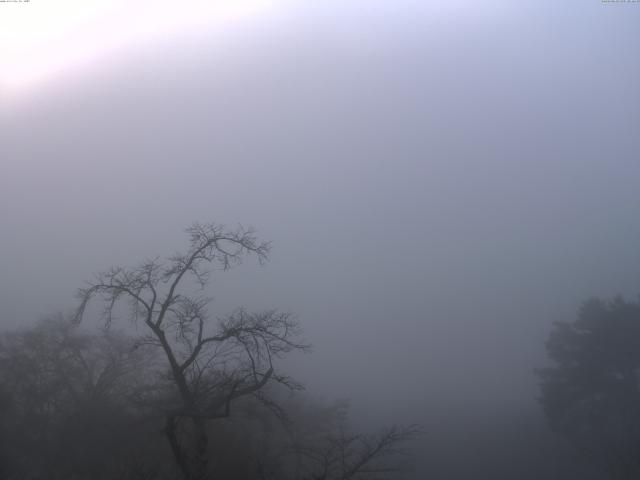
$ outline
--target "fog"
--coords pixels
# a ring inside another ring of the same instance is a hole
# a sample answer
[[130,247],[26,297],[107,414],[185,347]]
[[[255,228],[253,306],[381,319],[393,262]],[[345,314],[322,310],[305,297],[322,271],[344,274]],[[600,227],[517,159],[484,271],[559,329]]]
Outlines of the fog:
[[211,278],[212,312],[223,314],[241,305],[251,309],[276,308],[296,314],[314,351],[285,362],[286,369],[322,400],[349,399],[356,424],[375,427],[391,423],[419,422],[427,433],[417,444],[416,478],[588,478],[571,449],[547,430],[538,401],[539,391],[534,369],[546,364],[544,345],[554,320],[572,321],[579,303],[591,296],[636,298],[640,286],[639,157],[640,8],[637,4],[573,1],[424,3],[415,1],[355,0],[347,2],[280,2],[227,28],[178,32],[150,41],[129,44],[88,64],[61,72],[18,93],[0,90],[0,323],[5,330],[30,325],[52,313],[76,307],[75,291],[97,271],[172,253],[186,246],[185,228],[196,221],[256,227],[260,238],[274,242],[270,261],[262,267],[251,261]]

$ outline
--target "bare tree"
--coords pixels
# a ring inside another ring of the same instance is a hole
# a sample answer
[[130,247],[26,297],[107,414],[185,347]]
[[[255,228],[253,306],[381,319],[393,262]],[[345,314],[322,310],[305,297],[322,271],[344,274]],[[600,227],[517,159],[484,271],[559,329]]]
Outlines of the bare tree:
[[414,439],[422,433],[418,426],[403,427],[392,426],[375,435],[349,434],[342,432],[338,435],[327,438],[325,447],[308,450],[303,449],[299,452],[312,460],[310,471],[302,478],[313,480],[384,479],[405,471],[407,466],[402,462],[398,462],[397,457],[406,454],[402,444]]
[[6,478],[46,478],[51,479],[88,478],[97,479],[112,478],[118,468],[126,469],[132,452],[133,438],[146,432],[144,425],[131,425],[138,417],[135,409],[130,408],[129,397],[146,383],[148,367],[155,361],[153,352],[144,348],[133,349],[133,340],[117,332],[111,331],[94,334],[82,331],[62,316],[55,316],[42,321],[33,327],[5,333],[0,338],[0,453]]
[[374,434],[353,433],[349,426],[348,415],[348,403],[343,401],[324,407],[316,403],[308,404],[301,403],[298,395],[296,404],[288,404],[288,410],[292,415],[292,424],[284,424],[284,432],[279,443],[277,438],[268,438],[268,446],[257,460],[257,478],[265,480],[377,480],[400,478],[411,471],[408,456],[410,451],[407,445],[423,434],[421,427],[414,425],[405,426],[395,425],[385,428]]
[[190,239],[187,251],[164,259],[155,258],[132,268],[117,267],[100,274],[78,293],[80,303],[75,316],[76,321],[81,321],[88,303],[97,296],[102,302],[105,325],[110,326],[121,303],[127,304],[129,320],[143,324],[147,332],[140,342],[154,345],[161,349],[168,363],[170,383],[175,400],[164,405],[165,433],[177,465],[186,480],[200,480],[209,477],[207,424],[212,420],[229,416],[234,400],[253,395],[268,406],[274,406],[261,392],[270,383],[278,383],[296,390],[301,386],[290,378],[276,372],[274,360],[292,351],[305,351],[310,347],[301,340],[298,322],[289,314],[273,310],[259,313],[250,313],[242,309],[222,318],[212,318],[207,309],[210,299],[199,294],[207,287],[212,270],[227,270],[247,256],[255,256],[260,263],[266,262],[270,247],[269,243],[258,241],[253,230],[240,227],[234,230],[213,224],[195,224],[187,229]]
[[17,399],[21,410],[26,411],[31,408],[33,413],[37,411],[63,412],[94,401],[107,400],[115,402],[128,398],[136,388],[141,387],[140,371],[146,368],[153,360],[141,349],[132,349],[132,340],[118,332],[102,332],[98,336],[79,331],[74,324],[60,315],[41,321],[33,328],[3,334],[0,338],[0,384],[9,384],[9,389]]

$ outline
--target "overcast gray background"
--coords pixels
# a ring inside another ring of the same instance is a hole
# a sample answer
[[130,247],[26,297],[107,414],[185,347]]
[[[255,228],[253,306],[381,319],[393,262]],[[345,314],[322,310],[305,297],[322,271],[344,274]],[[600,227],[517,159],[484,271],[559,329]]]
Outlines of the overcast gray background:
[[404,1],[294,2],[232,34],[178,34],[154,45],[132,46],[104,67],[54,80],[21,100],[2,107],[0,139],[0,323],[5,327],[30,324],[49,313],[73,308],[75,289],[95,272],[114,264],[131,264],[150,256],[172,253],[187,244],[182,229],[195,220],[250,225],[275,244],[271,262],[261,269],[251,264],[214,278],[211,291],[221,314],[241,304],[253,308],[275,307],[296,312],[315,351],[289,366],[314,393],[325,398],[351,398],[356,416],[375,418],[374,424],[415,419],[427,423],[444,413],[479,418],[498,412],[534,409],[537,391],[532,369],[544,363],[544,342],[552,320],[571,319],[579,302],[589,296],[636,295],[640,290],[640,135],[640,4],[603,4],[596,0],[469,3],[466,14],[434,14],[434,4]]

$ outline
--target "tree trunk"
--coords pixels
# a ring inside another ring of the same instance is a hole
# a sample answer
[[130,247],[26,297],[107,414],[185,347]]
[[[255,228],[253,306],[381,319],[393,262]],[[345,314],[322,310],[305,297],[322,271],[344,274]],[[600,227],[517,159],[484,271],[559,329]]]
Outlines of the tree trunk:
[[208,457],[207,453],[208,441],[208,436],[206,428],[206,420],[199,418],[194,418],[192,421],[194,429],[194,455],[192,461],[192,478],[188,480],[203,480],[208,479]]
[[191,418],[191,428],[188,432],[186,442],[180,442],[177,426],[178,419],[175,417],[167,417],[164,431],[167,437],[175,462],[181,473],[184,480],[209,480],[208,467],[208,435],[206,429],[206,420],[199,418]]
[[170,445],[174,459],[184,479],[186,480],[190,479],[190,470],[186,453],[183,449],[178,438],[177,427],[177,419],[170,415],[166,420],[164,432]]

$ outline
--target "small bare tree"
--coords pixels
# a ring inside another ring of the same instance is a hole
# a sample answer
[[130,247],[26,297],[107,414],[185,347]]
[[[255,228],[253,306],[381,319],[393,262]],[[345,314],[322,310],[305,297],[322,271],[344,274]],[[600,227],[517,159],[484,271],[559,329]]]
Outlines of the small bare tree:
[[288,403],[288,410],[292,415],[292,422],[285,425],[285,434],[281,436],[279,442],[277,435],[266,438],[268,444],[256,458],[257,479],[266,480],[386,480],[405,478],[412,473],[409,457],[411,450],[408,445],[425,433],[419,425],[393,425],[371,434],[353,432],[348,422],[348,403],[342,401],[326,407],[313,403],[300,403],[301,398],[299,395],[295,404]]
[[249,313],[241,309],[223,318],[213,319],[207,310],[210,299],[199,294],[208,284],[213,269],[224,271],[241,262],[246,256],[253,255],[262,263],[266,261],[270,248],[269,243],[258,241],[253,230],[240,227],[233,230],[214,224],[195,224],[186,230],[190,237],[189,247],[185,253],[174,255],[164,260],[156,258],[133,268],[113,268],[99,275],[78,293],[80,303],[74,318],[80,322],[88,304],[95,296],[102,300],[105,325],[110,325],[121,302],[126,302],[129,320],[144,324],[147,333],[140,341],[160,347],[168,363],[170,384],[175,401],[164,405],[165,433],[177,466],[186,480],[198,480],[209,478],[207,425],[211,420],[229,416],[234,401],[243,397],[254,396],[272,408],[274,404],[263,395],[264,387],[275,382],[292,389],[301,388],[294,380],[275,371],[274,360],[292,351],[305,351],[310,347],[301,340],[298,322],[290,314],[273,311]]
[[392,478],[396,475],[407,471],[407,466],[397,458],[407,454],[404,444],[417,438],[422,432],[418,426],[401,427],[397,426],[392,426],[375,435],[351,434],[342,431],[337,434],[328,436],[322,444],[309,447],[301,446],[296,449],[297,454],[306,459],[302,464],[297,478],[304,480],[341,480],[358,479],[379,480]]

